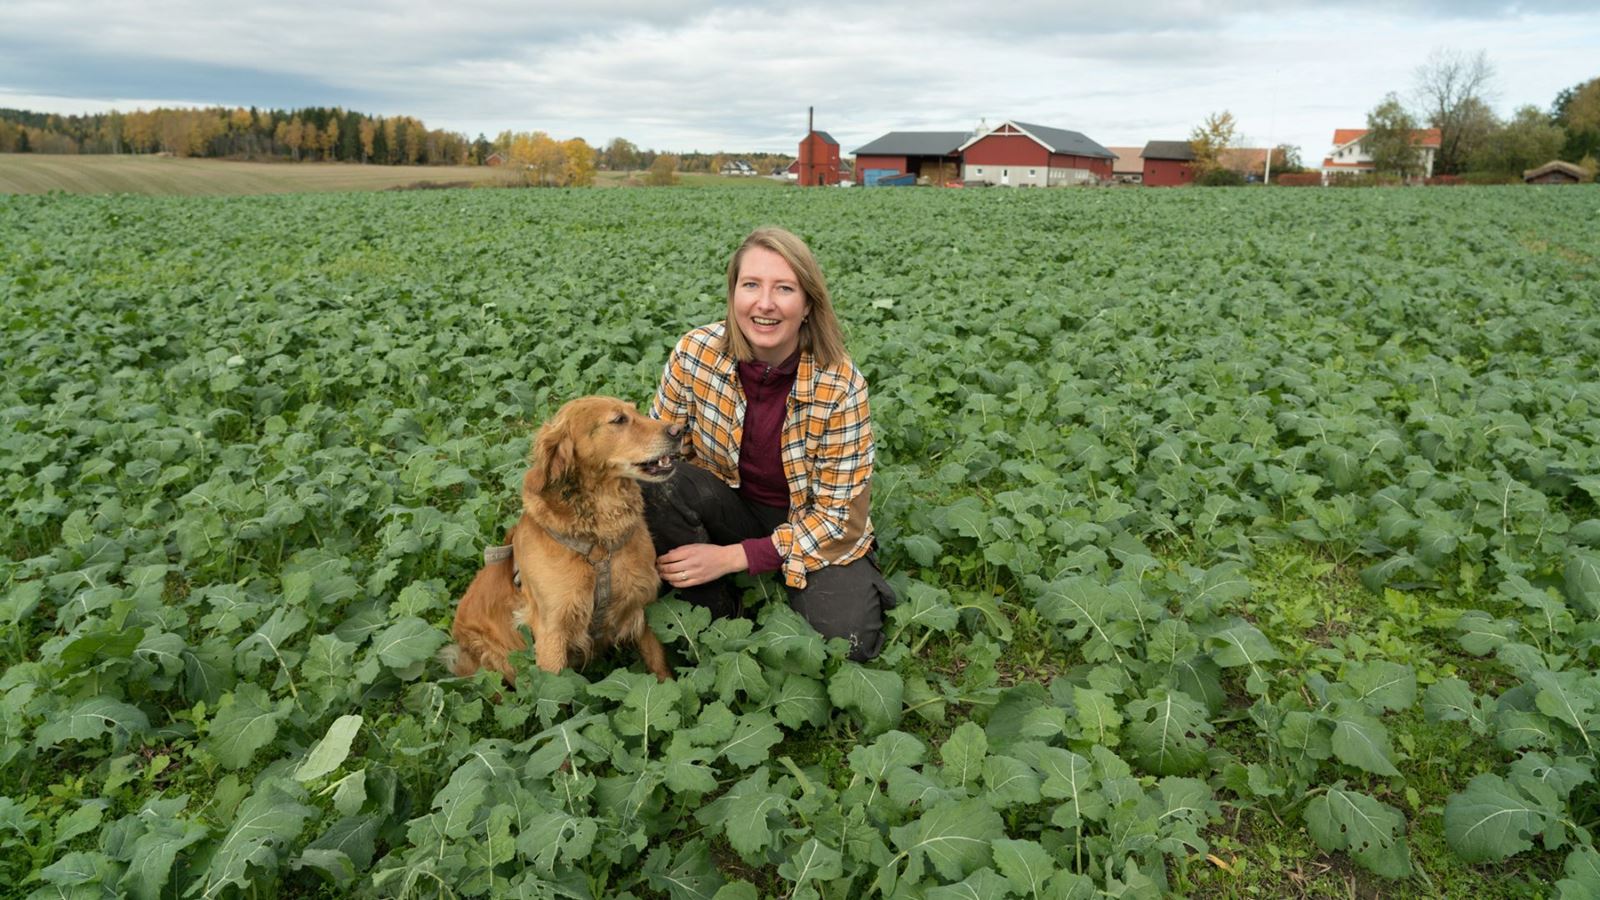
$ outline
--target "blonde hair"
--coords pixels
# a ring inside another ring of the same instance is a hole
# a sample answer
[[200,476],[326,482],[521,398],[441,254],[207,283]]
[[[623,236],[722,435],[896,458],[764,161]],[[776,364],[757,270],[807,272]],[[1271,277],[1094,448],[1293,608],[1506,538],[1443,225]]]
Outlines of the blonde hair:
[[747,250],[758,247],[776,253],[790,266],[809,305],[809,311],[799,328],[799,349],[812,354],[818,367],[830,368],[847,363],[849,359],[841,327],[834,312],[824,276],[811,250],[800,237],[782,228],[762,227],[750,233],[731,257],[727,270],[728,298],[722,349],[740,361],[755,359],[755,351],[737,325],[734,312],[734,298],[742,257]]

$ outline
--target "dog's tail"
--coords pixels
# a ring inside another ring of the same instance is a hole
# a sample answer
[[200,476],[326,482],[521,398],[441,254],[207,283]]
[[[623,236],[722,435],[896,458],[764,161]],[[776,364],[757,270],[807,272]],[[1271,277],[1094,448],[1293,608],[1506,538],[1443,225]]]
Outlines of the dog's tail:
[[436,654],[436,659],[449,670],[459,677],[466,677],[472,675],[481,667],[475,655],[468,649],[456,643],[450,643],[441,648]]

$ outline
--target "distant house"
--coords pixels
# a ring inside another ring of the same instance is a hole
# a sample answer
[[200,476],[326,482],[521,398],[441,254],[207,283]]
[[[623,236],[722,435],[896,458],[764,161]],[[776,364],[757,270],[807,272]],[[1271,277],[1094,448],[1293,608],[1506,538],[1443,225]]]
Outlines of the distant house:
[[1195,176],[1195,155],[1192,147],[1188,141],[1149,141],[1142,150],[1143,170],[1142,183],[1147,186],[1179,186],[1193,183]]
[[799,160],[795,160],[788,165],[782,172],[783,176],[790,181],[798,181],[800,166]]
[[720,169],[720,174],[726,176],[754,177],[758,171],[746,160],[731,160],[723,163]]
[[[1336,129],[1333,138],[1333,148],[1323,162],[1322,168],[1324,180],[1338,173],[1372,174],[1375,170],[1371,156],[1363,146],[1363,140],[1368,133],[1368,129]],[[1439,128],[1414,130],[1412,139],[1421,156],[1423,178],[1432,177],[1436,157],[1441,145],[1441,136]]]
[[858,183],[864,186],[876,186],[880,180],[907,175],[915,181],[925,179],[931,184],[942,185],[960,178],[960,159],[959,148],[971,135],[966,132],[890,132],[858,148],[853,152]]
[[1547,163],[1534,169],[1524,171],[1523,176],[1525,183],[1534,184],[1577,184],[1591,179],[1589,175],[1582,167],[1560,160]]
[[496,151],[485,158],[484,163],[487,166],[500,166],[509,162],[509,156],[503,151]]
[[1115,155],[1080,132],[1007,120],[994,128],[970,137],[957,151],[962,155],[962,180],[1010,186],[1053,186],[1111,181]]
[[1113,163],[1113,178],[1117,183],[1136,184],[1141,183],[1143,178],[1143,162],[1140,156],[1142,147],[1107,147],[1115,156]]

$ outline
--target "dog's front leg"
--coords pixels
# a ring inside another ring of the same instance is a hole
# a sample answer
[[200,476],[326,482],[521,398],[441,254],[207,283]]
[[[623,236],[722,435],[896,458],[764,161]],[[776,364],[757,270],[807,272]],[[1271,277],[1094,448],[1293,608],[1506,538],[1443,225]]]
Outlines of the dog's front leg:
[[674,679],[674,673],[667,662],[664,647],[652,631],[647,626],[642,628],[637,644],[640,654],[646,665],[659,681],[663,681]]
[[539,617],[532,630],[535,643],[535,656],[538,667],[546,672],[557,673],[567,668],[569,655],[563,623],[556,621],[556,616],[548,613]]
[[563,624],[560,620],[561,610],[554,608],[542,608],[537,600],[532,579],[525,576],[520,591],[521,609],[517,618],[519,624],[526,626],[533,637],[535,660],[540,669],[554,673],[567,667],[568,651],[564,635]]

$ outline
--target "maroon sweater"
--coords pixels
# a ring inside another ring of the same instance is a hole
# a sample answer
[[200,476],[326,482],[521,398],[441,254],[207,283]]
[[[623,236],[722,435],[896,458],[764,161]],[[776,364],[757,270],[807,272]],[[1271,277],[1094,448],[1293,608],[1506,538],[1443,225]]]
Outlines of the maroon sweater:
[[[789,397],[797,376],[799,356],[797,352],[775,367],[759,361],[742,361],[738,363],[739,380],[747,401],[739,459],[740,495],[748,502],[784,510],[789,509],[789,488],[781,457],[783,423]],[[782,561],[769,536],[742,541],[751,573],[760,574],[781,570]]]

